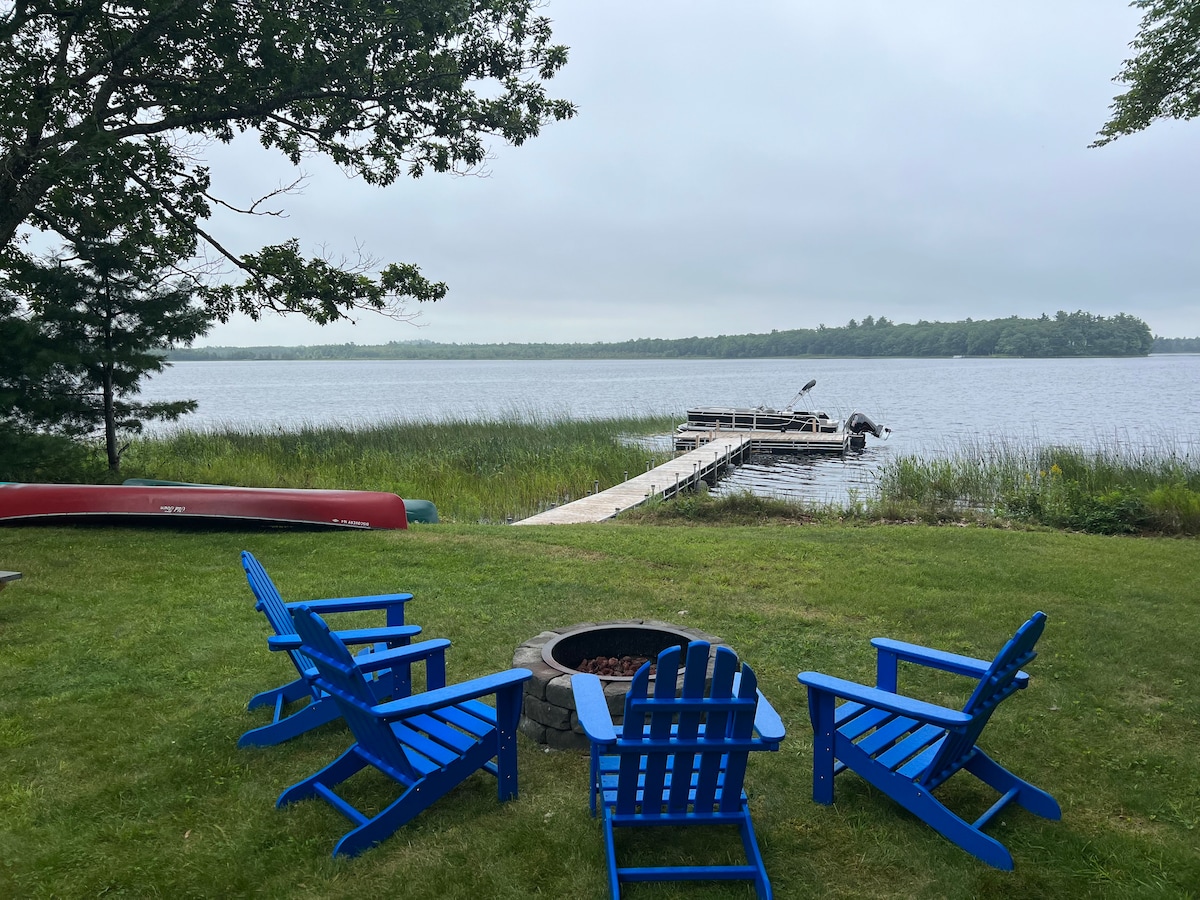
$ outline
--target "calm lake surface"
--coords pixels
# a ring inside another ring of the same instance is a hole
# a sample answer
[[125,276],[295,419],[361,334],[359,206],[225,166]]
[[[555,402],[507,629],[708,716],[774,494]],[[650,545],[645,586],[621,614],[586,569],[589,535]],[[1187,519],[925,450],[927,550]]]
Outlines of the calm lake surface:
[[893,430],[886,442],[869,437],[866,451],[844,458],[765,459],[742,467],[718,489],[844,501],[851,490],[871,490],[878,465],[896,454],[938,455],[980,443],[1054,444],[1192,455],[1200,451],[1200,355],[1171,354],[1129,359],[922,359],[491,361],[287,361],[179,362],[146,383],[143,399],[196,399],[200,410],[175,425],[156,426],[156,430],[230,427],[253,429],[333,424],[352,426],[400,420],[490,419],[526,416],[585,418],[669,414],[682,421],[688,406],[785,406],[812,377],[818,384],[797,408],[821,409],[840,419],[857,410]]

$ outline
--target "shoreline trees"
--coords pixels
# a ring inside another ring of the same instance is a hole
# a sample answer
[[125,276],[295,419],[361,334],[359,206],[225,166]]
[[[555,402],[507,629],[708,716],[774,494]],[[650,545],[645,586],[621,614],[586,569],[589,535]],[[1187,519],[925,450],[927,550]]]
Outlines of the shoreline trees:
[[897,324],[884,317],[870,317],[839,327],[820,326],[815,329],[776,330],[766,334],[746,334],[674,339],[640,339],[615,343],[440,344],[427,341],[393,342],[383,345],[338,344],[303,347],[220,347],[171,350],[171,360],[264,359],[450,359],[743,358],[823,356],[836,357],[876,357],[1026,356],[1031,357],[1105,356],[1145,356],[1155,343],[1147,323],[1131,315],[1100,316],[1082,311],[1060,312],[1035,319],[1008,318],[991,320]]

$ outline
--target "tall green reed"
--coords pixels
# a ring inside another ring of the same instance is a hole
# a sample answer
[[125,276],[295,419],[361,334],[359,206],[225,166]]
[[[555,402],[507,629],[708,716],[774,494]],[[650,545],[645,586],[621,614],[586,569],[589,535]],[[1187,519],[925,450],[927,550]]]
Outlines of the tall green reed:
[[468,418],[446,421],[397,421],[356,428],[308,425],[294,428],[180,430],[136,441],[125,454],[126,475],[247,486],[380,490],[432,501],[447,522],[501,522],[530,515],[550,504],[582,496],[597,486],[603,489],[670,457],[669,449],[650,450],[630,438],[667,434],[674,425],[674,419],[638,417],[576,420],[525,413],[500,421]]
[[1151,447],[1116,445],[1087,449],[1071,446],[997,442],[968,444],[936,457],[900,456],[880,468],[876,511],[910,509],[925,515],[945,517],[971,510],[1056,527],[1099,533],[1135,533],[1200,534],[1200,461],[1189,451],[1174,445]]

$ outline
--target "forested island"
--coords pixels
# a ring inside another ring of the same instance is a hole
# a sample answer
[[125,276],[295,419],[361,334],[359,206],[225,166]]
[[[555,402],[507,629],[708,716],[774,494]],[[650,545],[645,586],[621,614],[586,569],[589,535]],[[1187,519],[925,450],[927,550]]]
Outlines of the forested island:
[[1126,314],[1104,317],[1081,311],[1058,313],[1034,319],[1013,317],[999,319],[897,324],[882,316],[853,320],[843,326],[771,331],[767,333],[669,339],[641,339],[609,343],[542,343],[446,344],[423,340],[393,341],[379,346],[350,343],[292,347],[288,346],[177,348],[169,352],[171,361],[290,359],[568,359],[854,357],[1024,357],[1035,358],[1101,356],[1110,357],[1145,356],[1152,352],[1200,352],[1200,338],[1155,338],[1144,320]]

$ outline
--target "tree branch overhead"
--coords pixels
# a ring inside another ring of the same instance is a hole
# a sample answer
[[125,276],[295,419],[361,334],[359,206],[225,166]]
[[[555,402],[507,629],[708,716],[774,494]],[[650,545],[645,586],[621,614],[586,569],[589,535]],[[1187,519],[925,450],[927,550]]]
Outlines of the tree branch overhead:
[[207,169],[179,149],[172,137],[187,134],[227,142],[246,131],[296,164],[309,155],[324,155],[371,184],[385,186],[402,177],[472,168],[482,162],[493,137],[519,146],[551,121],[570,118],[575,107],[546,93],[546,82],[566,63],[566,48],[553,44],[550,22],[536,14],[536,0],[415,0],[408,2],[321,0],[146,0],[137,4],[99,0],[0,0],[0,109],[0,266],[19,255],[15,242],[32,227],[66,236],[84,227],[74,201],[132,188],[144,201],[143,213],[178,240],[210,244],[235,265],[240,282],[209,285],[206,299],[219,315],[268,309],[299,312],[329,322],[363,308],[402,316],[404,300],[437,300],[446,286],[427,281],[412,264],[391,264],[373,277],[302,256],[296,241],[242,253],[223,246],[204,224],[215,205],[261,215],[258,205],[230,204],[212,194]]

